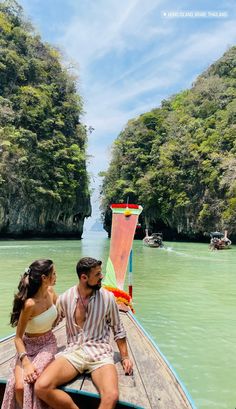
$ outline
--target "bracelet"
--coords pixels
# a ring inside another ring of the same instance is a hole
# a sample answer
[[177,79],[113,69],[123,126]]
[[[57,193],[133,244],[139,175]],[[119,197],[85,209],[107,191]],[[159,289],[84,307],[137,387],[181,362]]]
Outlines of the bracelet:
[[121,362],[122,364],[124,360],[129,359],[129,357],[127,356],[125,356],[121,358]]
[[20,361],[22,361],[24,357],[28,355],[27,352],[21,352],[21,354],[20,352],[18,356]]

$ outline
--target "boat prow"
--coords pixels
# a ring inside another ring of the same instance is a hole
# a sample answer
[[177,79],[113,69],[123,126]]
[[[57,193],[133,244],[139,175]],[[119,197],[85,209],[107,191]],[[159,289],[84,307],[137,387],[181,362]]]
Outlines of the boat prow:
[[[196,409],[187,392],[155,344],[150,338],[131,312],[121,313],[121,317],[127,333],[127,337],[129,354],[134,364],[133,375],[129,377],[125,375],[121,364],[120,357],[116,343],[113,341],[114,353],[114,359],[118,374],[119,380],[119,401],[116,406],[116,409],[134,408],[139,409]],[[98,408],[100,401],[98,392],[89,375],[84,374],[77,377],[73,381],[62,387],[73,399],[80,409],[94,409]],[[15,353],[15,349],[13,336],[5,339],[0,342],[0,404],[3,396],[7,379],[10,371],[10,363]],[[57,340],[59,350],[63,350],[65,346],[66,335],[64,322],[54,330]]]
[[[115,409],[135,408],[140,409],[196,409],[187,391],[161,352],[130,311],[121,312],[121,316],[127,335],[128,353],[133,363],[133,372],[132,376],[126,376],[121,363],[120,354],[116,343],[111,337],[111,341],[114,351],[114,360],[118,374],[119,388],[119,400]],[[133,295],[124,293],[123,289],[128,262],[138,217],[142,210],[141,206],[129,204],[113,204],[111,207],[113,212],[112,229],[109,258],[107,264],[104,286],[117,295],[117,303],[123,305],[127,311],[131,306],[129,300]],[[97,409],[100,401],[98,392],[92,381],[91,377],[86,374],[82,374],[62,388],[71,396],[80,409]],[[9,376],[11,360],[15,354],[13,336],[0,341],[0,402],[3,397],[6,381]],[[64,349],[66,345],[66,336],[65,325],[63,321],[54,331],[57,341],[59,351]]]

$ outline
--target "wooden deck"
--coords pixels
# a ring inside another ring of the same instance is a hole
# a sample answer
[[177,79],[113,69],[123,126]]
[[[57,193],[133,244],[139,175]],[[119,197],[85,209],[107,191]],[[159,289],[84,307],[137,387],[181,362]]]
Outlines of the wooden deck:
[[[195,409],[194,405],[183,389],[179,382],[158,350],[144,332],[132,314],[128,313],[121,313],[123,322],[127,332],[127,336],[129,352],[134,364],[133,376],[125,376],[120,360],[120,356],[115,342],[114,345],[114,358],[119,377],[119,381],[120,399],[116,407],[117,409],[128,408],[161,409]],[[84,375],[78,377],[70,383],[63,387],[73,398],[78,405],[80,409],[96,409],[99,404],[99,396],[90,376]],[[0,404],[5,387],[7,377],[8,379],[10,362],[15,353],[15,349],[13,339],[9,338],[0,342]],[[65,347],[65,326],[62,324],[55,329],[55,334],[57,338],[58,344],[60,350]]]

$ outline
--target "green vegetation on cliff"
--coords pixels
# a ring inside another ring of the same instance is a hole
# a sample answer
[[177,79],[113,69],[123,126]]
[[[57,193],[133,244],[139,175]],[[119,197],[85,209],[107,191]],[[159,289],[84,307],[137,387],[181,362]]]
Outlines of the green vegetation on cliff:
[[125,129],[120,134],[114,144],[112,158],[108,171],[104,173],[102,189],[103,202],[102,206],[107,227],[109,230],[109,213],[106,207],[112,202],[125,202],[129,196],[129,202],[136,202],[143,205],[145,222],[147,226],[153,229],[162,228],[169,232],[169,236],[192,238],[201,237],[207,232],[217,229],[228,229],[230,234],[236,235],[236,47],[232,47],[224,55],[196,80],[191,89],[182,92],[162,102],[161,107],[144,114],[137,118],[129,121]]
[[13,0],[7,0],[0,4],[0,235],[72,235],[81,236],[84,218],[91,213],[85,150],[87,137],[86,127],[78,121],[82,113],[82,99],[76,92],[76,81],[61,64],[59,52],[49,45],[42,42],[39,35],[35,34],[30,23],[25,20],[20,6]]

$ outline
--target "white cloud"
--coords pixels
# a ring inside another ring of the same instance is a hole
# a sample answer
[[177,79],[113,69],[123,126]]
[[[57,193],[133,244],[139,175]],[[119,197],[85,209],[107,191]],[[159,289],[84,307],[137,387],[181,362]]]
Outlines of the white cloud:
[[236,41],[236,26],[235,21],[228,22],[224,20],[221,25],[218,25],[213,29],[199,33],[194,33],[190,35],[186,42],[182,51],[176,59],[176,64],[180,64],[182,66],[189,62],[192,63],[200,59],[205,61],[209,63],[209,61],[213,62],[214,59],[219,58],[226,49],[230,46],[234,45]]
[[[65,49],[69,51],[69,55],[79,58],[81,65],[85,70],[94,60],[97,60],[111,51],[115,50],[120,52],[131,47],[131,43],[137,46],[139,40],[143,43],[164,30],[156,27],[149,27],[148,20],[148,15],[164,1],[162,0],[146,0],[145,4],[140,0],[124,0],[117,2],[117,0],[101,0],[96,2],[85,2],[89,7],[89,12],[76,15],[65,29],[63,37],[59,39],[59,43],[63,45]],[[78,1],[76,6],[79,8]]]
[[[176,48],[172,56],[168,55],[169,59],[163,59],[160,61],[154,61],[149,70],[149,75],[142,78],[142,69],[139,74],[140,78],[139,80],[132,78],[132,68],[124,74],[122,80],[126,79],[125,84],[119,86],[119,81],[113,84],[109,83],[109,87],[104,84],[99,82],[94,84],[88,92],[88,111],[87,118],[92,121],[95,127],[104,131],[114,131],[120,123],[120,130],[125,124],[122,120],[125,118],[132,118],[132,116],[141,113],[139,103],[136,110],[130,109],[123,111],[122,104],[134,101],[143,94],[150,92],[156,89],[158,95],[162,96],[166,91],[166,97],[171,95],[167,91],[177,82],[181,83],[180,90],[186,85],[184,81],[185,75],[189,70],[188,64],[192,65],[200,60],[205,67],[216,59],[224,52],[231,41],[231,44],[236,41],[236,25],[233,23],[224,22],[221,27],[217,27],[208,31],[206,30],[199,35],[193,34],[184,41],[175,44]],[[161,100],[157,98],[153,102],[153,107],[157,106]],[[188,75],[189,85],[190,87],[193,75]],[[148,110],[148,107],[145,108],[145,104],[141,104],[144,110]]]

